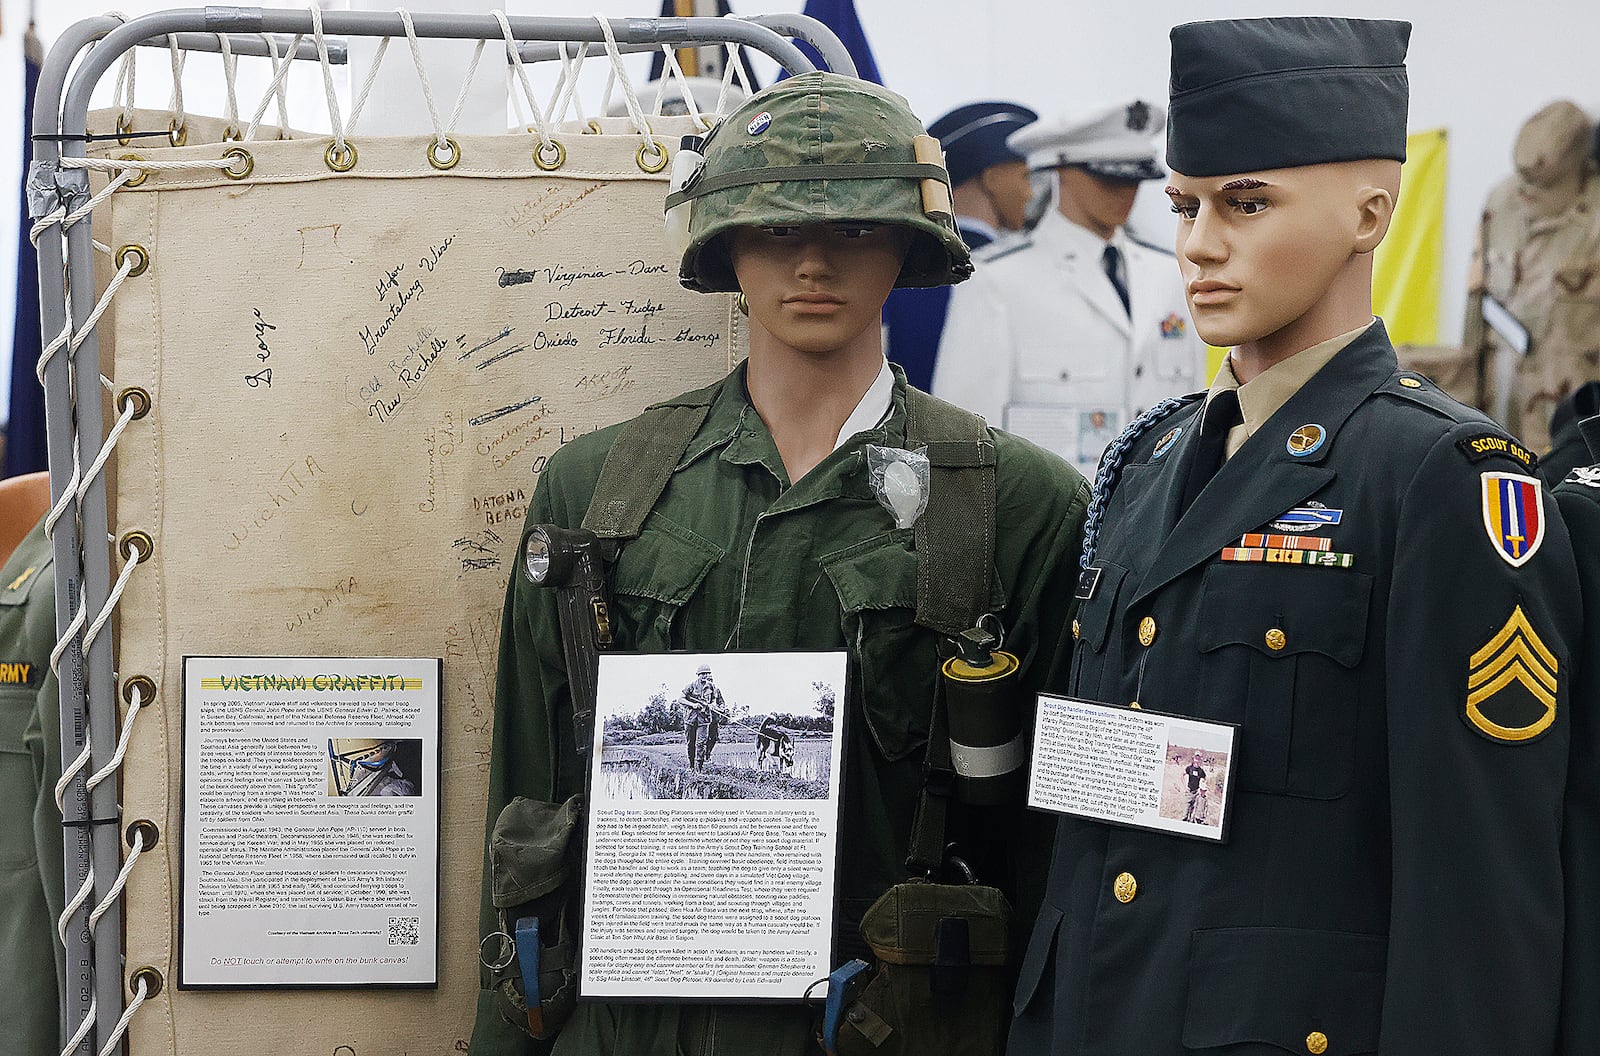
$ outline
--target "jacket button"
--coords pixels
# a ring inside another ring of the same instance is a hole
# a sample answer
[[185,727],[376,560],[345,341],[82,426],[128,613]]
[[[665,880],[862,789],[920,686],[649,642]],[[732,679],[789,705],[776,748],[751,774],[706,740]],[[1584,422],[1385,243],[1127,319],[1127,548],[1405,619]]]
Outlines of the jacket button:
[[1157,635],[1157,624],[1153,617],[1147,616],[1141,620],[1138,630],[1139,641],[1143,647],[1151,647]]
[[1137,893],[1137,881],[1131,873],[1122,872],[1115,879],[1113,886],[1113,893],[1120,903],[1127,904],[1134,900]]
[[1286,647],[1287,639],[1285,632],[1278,628],[1272,628],[1266,632],[1265,637],[1266,646],[1273,651],[1281,651]]
[[1142,710],[1139,702],[1137,700],[1129,702],[1128,708],[1135,710]]
[[1079,620],[1075,618],[1072,623],[1071,629],[1074,640],[1081,638],[1081,626]]
[[1400,384],[1405,387],[1414,389],[1422,387],[1422,383],[1417,379],[1409,377],[1401,377]]
[[1306,1048],[1314,1056],[1320,1056],[1328,1049],[1328,1038],[1321,1031],[1313,1031],[1306,1037]]

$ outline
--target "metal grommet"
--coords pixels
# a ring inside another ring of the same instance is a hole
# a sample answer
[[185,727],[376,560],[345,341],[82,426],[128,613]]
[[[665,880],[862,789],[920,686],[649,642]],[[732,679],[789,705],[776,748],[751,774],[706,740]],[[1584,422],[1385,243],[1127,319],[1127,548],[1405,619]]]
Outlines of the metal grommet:
[[127,411],[129,404],[133,404],[132,420],[140,420],[148,415],[152,406],[152,400],[147,390],[139,387],[130,387],[122,390],[117,397],[117,406],[119,411]]
[[[534,163],[541,171],[553,171],[562,167],[566,161],[567,155],[566,149],[560,141],[552,139],[547,143],[542,142],[534,148],[532,155]],[[546,160],[547,149],[553,151],[555,161],[551,162]]]
[[129,277],[135,277],[141,275],[147,270],[149,263],[149,253],[143,246],[136,244],[129,244],[121,247],[117,250],[114,258],[116,266],[120,269],[130,255],[137,255],[139,262],[129,271]]
[[[130,561],[141,562],[150,557],[153,553],[154,546],[152,537],[147,533],[141,530],[133,530],[124,534],[119,541],[118,546],[119,552],[124,559]],[[136,547],[139,551],[138,556],[133,553]]]
[[174,118],[169,123],[169,141],[173,147],[181,147],[185,145],[187,140],[187,129],[186,124],[181,124]]
[[115,128],[118,144],[127,147],[131,142],[132,127],[126,116],[119,113],[116,119]]
[[[243,147],[233,147],[223,152],[223,158],[227,160],[227,164],[223,166],[223,172],[226,177],[232,180],[242,180],[250,176],[253,171],[254,163],[252,154]],[[234,162],[243,160],[242,169],[235,167]]]
[[749,304],[746,296],[742,291],[735,297],[735,309],[742,315],[749,316]]
[[149,1000],[159,994],[164,984],[164,977],[159,970],[151,966],[144,966],[135,970],[129,977],[129,989],[131,995],[139,992],[141,981],[144,985],[145,999]]
[[133,692],[138,690],[140,707],[148,706],[154,701],[157,691],[156,683],[150,677],[142,675],[134,675],[123,680],[122,689],[122,698],[127,705],[133,706]]
[[353,144],[346,142],[344,150],[340,151],[336,143],[331,143],[325,153],[325,163],[330,170],[337,172],[347,172],[354,168],[357,162],[357,150]]
[[125,831],[125,840],[130,848],[142,844],[141,853],[149,851],[155,847],[159,841],[160,831],[155,823],[141,818],[129,824]]
[[454,168],[459,162],[461,158],[461,150],[458,142],[453,137],[445,137],[444,141],[450,150],[450,157],[448,161],[440,161],[439,156],[439,141],[435,140],[428,145],[427,156],[430,165],[437,170],[445,171]]
[[589,131],[595,134],[603,134],[603,131],[597,119],[589,119],[587,123],[587,127]]
[[[148,170],[142,170],[139,175],[128,180],[123,186],[127,188],[132,188],[137,187],[146,182],[150,174]],[[123,161],[141,161],[145,160],[143,156],[138,154],[123,154],[119,159]]]
[[[641,144],[636,156],[636,160],[639,168],[646,173],[657,173],[665,169],[669,162],[667,147],[660,139],[652,139],[649,144]],[[647,149],[653,143],[654,150],[657,160],[650,163],[646,163]]]
[[235,141],[243,141],[243,133],[236,125],[230,124],[223,129],[222,140],[226,142]]

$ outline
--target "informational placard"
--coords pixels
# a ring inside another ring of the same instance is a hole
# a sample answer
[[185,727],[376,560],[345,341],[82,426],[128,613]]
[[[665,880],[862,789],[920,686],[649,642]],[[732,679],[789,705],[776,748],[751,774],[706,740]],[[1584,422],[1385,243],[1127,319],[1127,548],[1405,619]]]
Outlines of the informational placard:
[[198,657],[184,657],[183,865],[179,987],[188,988],[291,987],[431,987],[437,985],[440,687],[442,660],[431,658]]
[[591,759],[581,994],[585,998],[672,1000],[800,1000],[808,986],[831,971],[836,909],[835,890],[847,660],[844,651],[704,654],[601,654],[598,675],[598,701]]
[[1064,697],[1039,694],[1028,799],[1029,807],[1115,824],[1222,843],[1227,836],[1233,787],[1230,779],[1235,762],[1237,726]]

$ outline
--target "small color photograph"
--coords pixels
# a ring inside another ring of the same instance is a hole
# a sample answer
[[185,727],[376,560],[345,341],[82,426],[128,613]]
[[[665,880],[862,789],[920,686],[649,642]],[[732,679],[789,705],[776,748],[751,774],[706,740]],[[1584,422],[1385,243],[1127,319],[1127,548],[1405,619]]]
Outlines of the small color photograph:
[[1170,743],[1166,746],[1159,811],[1159,817],[1189,824],[1219,828],[1222,820],[1225,787],[1228,777],[1229,759],[1227,753]]

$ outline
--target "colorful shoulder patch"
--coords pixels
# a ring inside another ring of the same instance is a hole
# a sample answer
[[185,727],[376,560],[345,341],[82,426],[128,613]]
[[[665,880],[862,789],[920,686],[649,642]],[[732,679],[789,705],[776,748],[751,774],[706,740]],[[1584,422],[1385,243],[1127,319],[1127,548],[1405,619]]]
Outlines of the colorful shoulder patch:
[[1491,739],[1504,742],[1522,742],[1536,738],[1551,726],[1556,718],[1559,667],[1557,658],[1549,651],[1518,604],[1505,624],[1470,658],[1464,718],[1472,726]]
[[1521,567],[1537,552],[1544,539],[1546,526],[1542,508],[1542,482],[1536,478],[1513,473],[1484,472],[1481,477],[1483,520],[1486,531],[1498,554],[1513,567]]
[[1457,440],[1457,446],[1470,461],[1477,462],[1493,457],[1505,457],[1519,462],[1526,468],[1533,469],[1539,460],[1535,454],[1513,439],[1495,432],[1484,432]]

